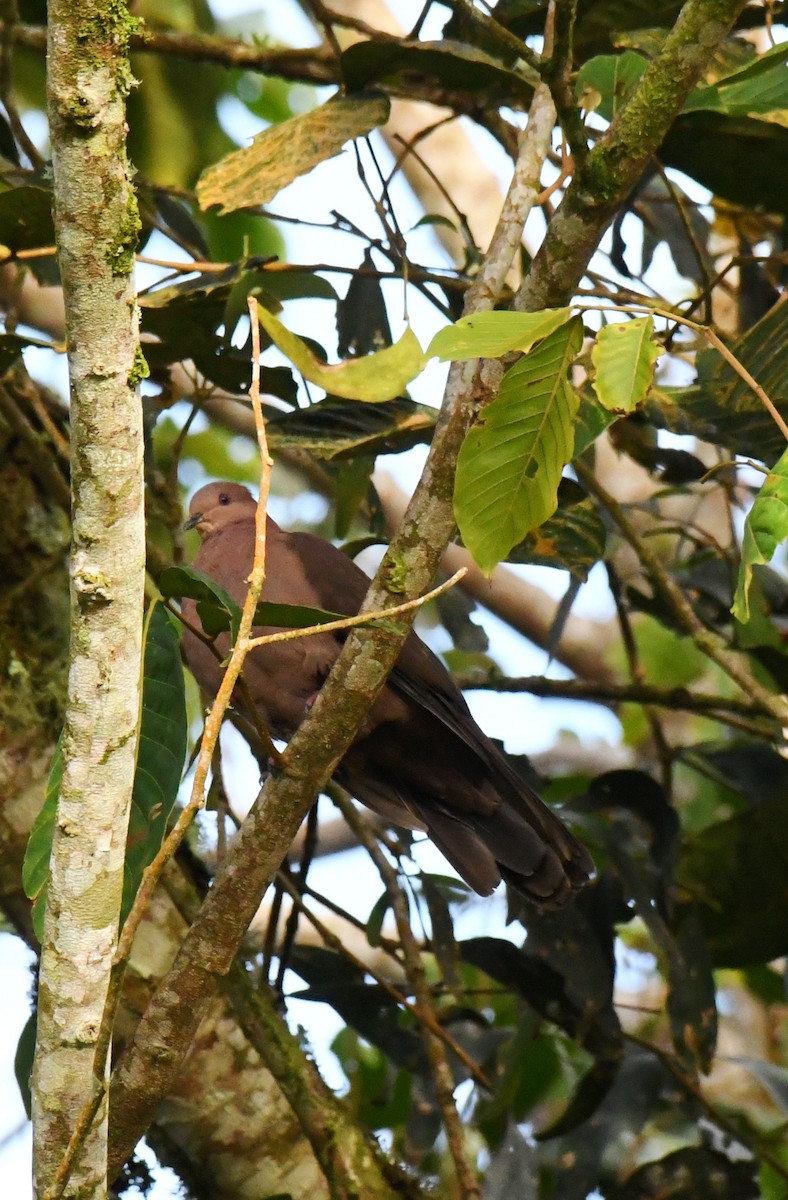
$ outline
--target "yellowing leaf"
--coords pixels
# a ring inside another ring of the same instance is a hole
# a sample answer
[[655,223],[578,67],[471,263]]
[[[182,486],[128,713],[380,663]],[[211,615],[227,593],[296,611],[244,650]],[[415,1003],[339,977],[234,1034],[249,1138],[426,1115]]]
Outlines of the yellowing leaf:
[[767,476],[745,522],[742,544],[742,559],[732,613],[740,622],[745,623],[750,619],[749,592],[753,566],[768,563],[772,558],[776,549],[788,536],[788,450],[786,450]]
[[570,309],[545,309],[537,313],[524,313],[509,311],[490,311],[462,317],[456,323],[441,330],[434,336],[426,352],[426,357],[438,356],[441,360],[460,360],[478,357],[495,358],[513,351],[528,352],[536,342],[547,336],[569,319]]
[[223,213],[269,203],[288,183],[310,171],[321,162],[336,156],[346,142],[365,134],[388,120],[389,102],[382,94],[355,97],[337,96],[307,113],[293,117],[258,134],[250,145],[234,152],[203,172],[196,189],[199,202],[203,210],[219,204]]
[[644,400],[653,382],[655,361],[664,351],[655,341],[653,319],[649,316],[604,326],[599,332],[592,350],[592,361],[596,371],[593,386],[601,404],[608,410],[619,412],[631,412]]
[[426,359],[415,335],[409,326],[398,342],[376,353],[334,365],[327,365],[318,359],[301,339],[291,332],[269,311],[259,305],[258,312],[260,323],[276,345],[290,360],[307,380],[323,388],[331,395],[373,403],[379,403],[401,396],[408,383],[423,369]]

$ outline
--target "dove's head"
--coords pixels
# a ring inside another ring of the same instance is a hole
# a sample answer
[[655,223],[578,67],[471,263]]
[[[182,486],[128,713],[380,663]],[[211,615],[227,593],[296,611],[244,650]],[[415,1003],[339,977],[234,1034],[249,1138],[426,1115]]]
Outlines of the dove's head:
[[254,520],[256,511],[256,501],[245,487],[233,482],[215,482],[200,488],[192,498],[189,508],[189,518],[185,524],[186,529],[196,528],[203,538],[239,521]]

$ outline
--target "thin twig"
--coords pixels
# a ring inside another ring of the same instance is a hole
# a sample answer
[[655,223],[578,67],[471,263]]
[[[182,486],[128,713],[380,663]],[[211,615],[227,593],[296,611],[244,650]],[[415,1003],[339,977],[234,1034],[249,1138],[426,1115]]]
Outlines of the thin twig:
[[272,644],[364,625],[368,625],[376,621],[386,620],[422,606],[458,583],[467,574],[467,569],[462,567],[447,580],[422,596],[415,599],[387,609],[368,612],[302,629],[291,629],[250,639],[248,643],[249,649]]
[[697,692],[684,687],[664,688],[645,683],[611,683],[588,681],[581,679],[554,679],[541,676],[519,677],[505,677],[489,676],[480,680],[478,672],[469,671],[462,673],[453,673],[454,680],[463,691],[486,690],[496,692],[527,693],[538,697],[587,701],[613,707],[624,703],[646,704],[705,716],[718,722],[746,729],[757,736],[772,737],[773,727],[752,718],[753,708],[751,700]]

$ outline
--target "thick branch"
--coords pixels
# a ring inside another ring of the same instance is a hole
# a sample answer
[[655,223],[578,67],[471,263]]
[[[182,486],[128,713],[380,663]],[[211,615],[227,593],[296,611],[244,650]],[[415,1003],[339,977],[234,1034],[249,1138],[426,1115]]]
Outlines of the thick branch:
[[[76,8],[66,0],[52,0],[49,11],[49,109],[55,183],[55,216],[66,308],[71,388],[73,519],[71,562],[71,643],[67,706],[63,736],[63,775],[53,842],[39,994],[37,1049],[33,1080],[34,1164],[38,1195],[52,1188],[78,1116],[106,1073],[106,1063],[96,1061],[96,1041],[118,929],[129,808],[136,755],[145,559],[141,408],[137,391],[139,344],[132,271],[139,221],[125,148],[125,97],[130,79],[126,54],[129,20],[113,3],[92,2]],[[65,1194],[104,1195],[106,1183],[106,1106],[105,1102],[83,1144]]]

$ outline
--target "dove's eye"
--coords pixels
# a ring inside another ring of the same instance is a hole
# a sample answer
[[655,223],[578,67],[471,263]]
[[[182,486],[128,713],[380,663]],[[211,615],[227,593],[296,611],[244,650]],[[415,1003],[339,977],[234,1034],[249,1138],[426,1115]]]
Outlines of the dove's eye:
[[220,504],[225,505],[230,504],[230,499],[229,495],[225,493],[221,493],[218,498]]

